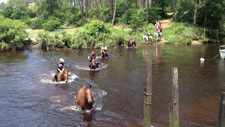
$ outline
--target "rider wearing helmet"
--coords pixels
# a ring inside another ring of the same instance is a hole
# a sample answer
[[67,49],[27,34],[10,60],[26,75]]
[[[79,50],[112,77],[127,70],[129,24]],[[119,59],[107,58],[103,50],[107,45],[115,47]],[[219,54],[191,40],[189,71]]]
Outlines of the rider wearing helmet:
[[58,75],[62,72],[64,71],[64,59],[62,58],[60,58],[58,63],[57,64],[57,72],[54,77],[55,77],[55,80],[57,80]]

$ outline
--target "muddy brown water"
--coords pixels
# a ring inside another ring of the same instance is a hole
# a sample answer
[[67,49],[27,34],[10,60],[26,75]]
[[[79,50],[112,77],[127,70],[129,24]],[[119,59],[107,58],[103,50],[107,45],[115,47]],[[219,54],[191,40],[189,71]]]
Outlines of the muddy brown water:
[[[164,45],[166,46],[155,45],[155,46],[132,48],[109,49],[110,57],[108,60],[100,60],[102,68],[97,71],[89,71],[87,67],[88,65],[87,57],[91,50],[75,51],[53,51],[47,52],[40,50],[28,50],[17,52],[0,53],[0,127],[11,127],[15,126],[24,127],[60,127],[64,126],[89,127],[126,127],[139,127],[143,126],[143,97],[144,99],[143,89],[146,85],[146,62],[148,58],[152,60],[153,78],[152,123],[156,127],[169,127],[169,104],[171,100],[172,71],[172,67],[178,67],[179,79],[178,78],[179,85],[180,127],[213,127],[217,126],[217,122],[219,106],[220,93],[225,91],[225,78],[224,61],[218,57],[211,60],[207,60],[217,55],[219,45],[180,46]],[[95,102],[94,108],[91,113],[81,111],[75,102],[76,92],[84,85],[88,86],[92,84]],[[65,68],[69,70],[74,78],[67,84],[57,84],[51,81],[53,75],[56,70],[56,63],[61,56],[65,61]],[[200,63],[201,56],[206,59],[204,63]]]

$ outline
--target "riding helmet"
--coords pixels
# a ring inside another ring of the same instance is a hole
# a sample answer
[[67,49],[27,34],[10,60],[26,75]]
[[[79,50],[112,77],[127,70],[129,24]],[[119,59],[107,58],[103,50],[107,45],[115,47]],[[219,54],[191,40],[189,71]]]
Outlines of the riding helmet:
[[61,58],[58,60],[64,63],[64,59],[62,58]]

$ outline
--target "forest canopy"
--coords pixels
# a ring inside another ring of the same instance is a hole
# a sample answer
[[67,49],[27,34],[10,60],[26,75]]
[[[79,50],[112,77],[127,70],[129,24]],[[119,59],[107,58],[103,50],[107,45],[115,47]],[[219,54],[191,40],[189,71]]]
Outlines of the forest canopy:
[[[217,41],[225,41],[225,0],[8,0],[8,3],[0,2],[0,15],[5,16],[0,19],[12,22],[15,20],[21,25],[21,21],[27,25],[22,25],[24,29],[30,28],[33,29],[43,29],[47,31],[54,31],[63,27],[83,27],[86,31],[91,41],[95,40],[96,33],[90,33],[89,24],[95,25],[96,22],[101,23],[97,25],[106,26],[109,24],[121,26],[125,26],[133,30],[129,33],[133,33],[137,36],[141,36],[134,32],[147,31],[144,29],[148,26],[154,25],[157,20],[168,19],[172,18],[177,24],[171,26],[179,30],[183,29],[187,30],[191,30],[184,27],[191,27],[197,31],[202,32],[200,35],[203,39],[202,35],[204,29],[217,30],[219,34],[216,37]],[[98,29],[103,31],[98,31],[102,37],[104,32],[108,36],[113,35],[107,31],[104,29]],[[170,28],[165,35],[176,34],[177,32]],[[197,37],[190,37],[185,35],[183,40],[192,40]],[[9,25],[5,21],[3,25]],[[4,42],[7,40],[0,40],[0,42]],[[153,28],[149,31],[154,31],[154,26]],[[172,38],[177,39],[174,35]],[[1,29],[2,31],[7,29]]]

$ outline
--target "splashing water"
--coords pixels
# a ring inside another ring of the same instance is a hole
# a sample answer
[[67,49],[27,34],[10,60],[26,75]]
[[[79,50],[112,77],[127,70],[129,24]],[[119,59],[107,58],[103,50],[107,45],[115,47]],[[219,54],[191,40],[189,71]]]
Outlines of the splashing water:
[[[102,109],[103,105],[102,101],[104,96],[108,95],[107,94],[107,92],[103,90],[99,89],[93,89],[94,101],[93,109],[90,109],[92,110],[99,111]],[[61,112],[72,111],[78,112],[82,111],[79,105],[75,104],[75,105],[64,107],[59,109]],[[86,112],[90,112],[90,110],[88,110],[86,110]],[[59,105],[58,109],[59,107],[60,107]],[[75,97],[76,99],[76,96]]]
[[[54,84],[57,82],[54,81],[53,80],[55,73],[52,71],[46,74],[42,74],[40,78],[40,81],[43,83],[47,83]],[[70,75],[68,79],[68,83],[72,82],[73,81],[77,78],[79,77],[77,76],[73,73],[68,72],[71,73],[68,75]],[[58,84],[64,84],[67,82],[63,81],[61,81],[56,83]]]
[[81,66],[75,65],[75,66],[78,70],[82,70],[95,71],[101,70],[107,68],[108,64],[103,63],[102,62],[100,66],[99,64],[99,67],[95,69],[91,69],[87,66],[83,67],[85,66]]

